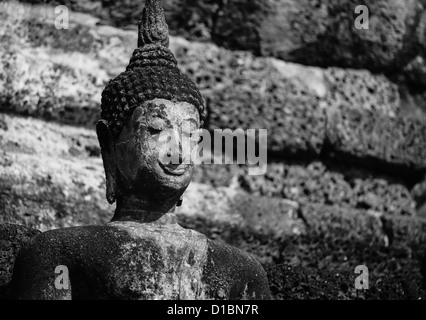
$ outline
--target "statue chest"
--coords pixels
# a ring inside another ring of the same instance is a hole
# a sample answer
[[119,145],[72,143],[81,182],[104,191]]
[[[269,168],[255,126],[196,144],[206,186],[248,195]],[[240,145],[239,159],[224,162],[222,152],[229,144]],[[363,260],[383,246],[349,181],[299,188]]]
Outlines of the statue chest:
[[107,275],[108,291],[117,298],[136,299],[205,299],[205,290],[202,282],[203,270],[207,257],[207,240],[205,236],[191,230],[184,229],[177,225],[171,226],[146,226],[139,228],[128,225],[123,229],[119,226],[121,232],[125,231],[127,235],[119,247],[118,254],[110,260],[110,267]]

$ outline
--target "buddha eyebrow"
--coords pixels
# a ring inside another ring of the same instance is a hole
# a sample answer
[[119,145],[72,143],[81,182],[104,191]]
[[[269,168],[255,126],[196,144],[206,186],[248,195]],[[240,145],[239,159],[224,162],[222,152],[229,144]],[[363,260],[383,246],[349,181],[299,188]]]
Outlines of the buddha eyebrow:
[[195,119],[191,118],[186,118],[182,120],[185,121],[190,121],[196,124],[198,124],[198,123]]
[[148,124],[153,122],[151,121],[155,121],[155,119],[159,119],[166,122],[168,126],[169,124],[170,126],[170,121],[166,114],[157,113],[153,113],[147,117],[146,122]]
[[156,118],[154,117],[160,118],[164,120],[168,120],[167,116],[164,114],[156,112],[157,113],[154,113],[150,115],[149,114],[149,118]]

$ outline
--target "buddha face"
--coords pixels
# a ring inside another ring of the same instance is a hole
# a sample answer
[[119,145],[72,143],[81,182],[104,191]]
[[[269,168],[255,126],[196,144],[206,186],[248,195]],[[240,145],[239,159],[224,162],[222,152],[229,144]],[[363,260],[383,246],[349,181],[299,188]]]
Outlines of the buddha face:
[[[131,117],[127,122],[115,142],[115,160],[120,189],[135,196],[148,196],[152,199],[160,199],[166,196],[179,198],[183,193],[189,184],[193,173],[193,164],[191,160],[191,152],[198,142],[190,137],[199,130],[200,124],[199,112],[193,105],[183,102],[174,102],[162,99],[156,99],[147,102],[135,109]],[[184,140],[190,144],[189,149],[183,147]]]

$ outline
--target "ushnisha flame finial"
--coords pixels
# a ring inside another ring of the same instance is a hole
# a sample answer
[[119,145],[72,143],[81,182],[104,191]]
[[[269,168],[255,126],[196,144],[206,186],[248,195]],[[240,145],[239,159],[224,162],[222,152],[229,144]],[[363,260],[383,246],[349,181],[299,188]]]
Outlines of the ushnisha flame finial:
[[142,14],[142,18],[139,23],[138,42],[138,47],[141,47],[152,44],[158,44],[163,46],[167,48],[169,45],[169,31],[168,26],[165,19],[164,10],[161,5],[161,0],[147,0]]

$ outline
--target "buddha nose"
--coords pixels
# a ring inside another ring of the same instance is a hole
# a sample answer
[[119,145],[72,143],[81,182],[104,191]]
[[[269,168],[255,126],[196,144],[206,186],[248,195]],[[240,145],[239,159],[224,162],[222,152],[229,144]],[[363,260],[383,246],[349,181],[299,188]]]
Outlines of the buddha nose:
[[173,157],[173,164],[178,165],[182,164],[184,159],[183,155],[182,146],[182,141],[181,136],[179,130],[173,128],[172,133],[172,142],[173,140],[172,146],[167,153],[167,157],[171,158]]
[[179,149],[176,154],[175,152],[169,151],[167,153],[168,158],[172,158],[172,156],[176,157],[177,162],[172,164],[174,164],[179,165],[183,163],[183,160],[181,148],[179,145]]
[[181,130],[175,130],[177,145],[177,156],[175,157],[178,157],[179,164],[184,164],[188,165],[192,163],[191,156],[191,143],[190,138],[186,135],[183,134]]

